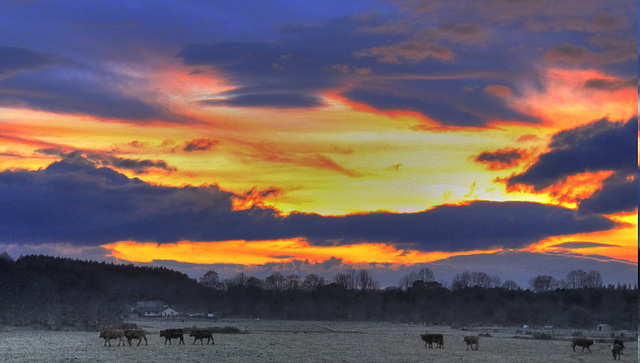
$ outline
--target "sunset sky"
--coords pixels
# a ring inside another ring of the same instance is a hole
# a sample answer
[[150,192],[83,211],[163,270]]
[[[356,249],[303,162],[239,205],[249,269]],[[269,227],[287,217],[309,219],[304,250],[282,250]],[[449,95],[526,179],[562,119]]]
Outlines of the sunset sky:
[[443,283],[462,271],[481,271],[520,283],[526,289],[528,277],[547,273],[563,279],[571,269],[599,270],[607,283],[637,281],[638,249],[638,119],[638,45],[637,1],[528,0],[444,1],[437,0],[215,1],[15,1],[4,2],[0,16],[0,249],[15,257],[32,254],[169,266],[197,278],[213,267],[225,278],[244,272],[261,278],[274,271],[302,275],[315,272],[330,278],[343,269],[368,268],[383,285],[395,285],[401,275],[428,266]]

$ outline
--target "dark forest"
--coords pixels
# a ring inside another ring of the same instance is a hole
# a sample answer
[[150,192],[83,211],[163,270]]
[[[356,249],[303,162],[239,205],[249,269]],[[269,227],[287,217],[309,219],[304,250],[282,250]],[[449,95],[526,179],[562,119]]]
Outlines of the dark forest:
[[314,274],[302,278],[275,273],[263,280],[241,274],[232,279],[219,281],[215,272],[211,271],[197,281],[182,273],[165,268],[143,267],[42,256],[24,256],[14,260],[4,253],[0,258],[0,324],[50,329],[73,329],[96,330],[119,323],[134,312],[141,313],[133,308],[141,301],[160,301],[182,313],[213,313],[218,317],[306,320],[383,321],[460,326],[489,325],[517,326],[524,325],[590,329],[601,323],[610,324],[613,329],[636,330],[638,318],[637,286],[576,284],[571,273],[564,282],[545,276],[532,277],[530,288],[524,289],[508,281],[503,283],[482,273],[472,272],[457,276],[449,287],[441,285],[430,274],[414,273],[402,280],[397,287],[379,288],[366,270],[339,273],[333,281],[327,281]]

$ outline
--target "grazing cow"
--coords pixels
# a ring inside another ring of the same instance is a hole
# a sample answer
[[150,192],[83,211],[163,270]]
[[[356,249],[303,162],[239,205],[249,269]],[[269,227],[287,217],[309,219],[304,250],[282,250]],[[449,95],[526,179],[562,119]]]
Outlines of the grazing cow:
[[574,353],[575,351],[575,346],[581,346],[582,348],[582,353],[586,347],[591,354],[590,348],[590,345],[593,345],[594,343],[592,339],[580,338],[573,338],[572,341],[572,346]]
[[146,335],[144,331],[145,330],[124,330],[124,335],[127,340],[129,344],[130,347],[132,345],[131,340],[134,339],[140,340],[139,341],[137,345],[138,347],[141,343],[142,339],[144,339],[145,343],[145,345],[148,345]]
[[190,336],[194,337],[194,341],[193,344],[199,339],[201,342],[201,346],[203,343],[203,339],[207,337],[207,344],[208,346],[210,340],[215,345],[214,340],[212,336],[212,332],[210,330],[204,329],[194,329],[190,332],[189,336]]
[[107,346],[107,342],[109,346],[111,346],[110,341],[110,340],[114,339],[118,339],[119,340],[118,345],[119,347],[121,342],[124,346],[125,345],[124,340],[124,334],[123,330],[103,330],[102,332],[101,330],[99,337],[105,339],[104,346]]
[[475,350],[478,350],[479,346],[479,337],[477,336],[465,336],[463,339],[464,341],[467,345],[467,349],[468,351],[470,345],[471,347],[471,349],[474,350],[474,344],[475,346]]
[[420,335],[422,340],[425,341],[425,349],[427,346],[432,349],[432,345],[434,342],[437,343],[437,348],[444,348],[443,343],[443,335],[441,334],[432,334],[426,333]]
[[168,341],[170,345],[171,343],[171,339],[179,339],[179,343],[177,344],[185,344],[183,334],[183,329],[167,329],[165,330],[161,330],[159,334],[160,334],[160,337],[165,337],[165,346],[167,342]]
[[621,356],[623,354],[624,348],[624,343],[622,339],[614,339],[613,344],[616,345],[616,344],[620,346],[621,347],[620,352]]
[[620,355],[622,354],[623,347],[618,344],[613,344],[612,347],[612,351],[613,359],[616,360],[616,359],[619,360],[621,359]]

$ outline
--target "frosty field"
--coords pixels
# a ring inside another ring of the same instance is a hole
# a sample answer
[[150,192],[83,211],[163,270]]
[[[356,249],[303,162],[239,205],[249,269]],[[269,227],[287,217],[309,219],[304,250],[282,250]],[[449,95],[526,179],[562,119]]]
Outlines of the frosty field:
[[[570,345],[570,331],[560,333],[557,340],[533,340],[520,334],[520,339],[516,338],[515,328],[477,328],[464,331],[447,327],[386,323],[327,322],[247,320],[220,320],[141,319],[132,321],[147,332],[148,345],[119,346],[103,347],[104,341],[98,337],[99,332],[53,331],[30,330],[21,328],[0,327],[0,360],[4,362],[227,362],[478,362],[598,362],[613,360],[608,343],[596,342],[591,348],[591,354],[578,348],[573,352]],[[164,338],[159,338],[159,330],[169,328],[187,328],[195,325],[201,328],[215,326],[237,326],[248,334],[214,334],[215,345],[193,345],[193,338],[185,336],[186,345],[180,345],[174,340],[172,345],[164,345]],[[426,348],[418,335],[427,331],[444,334],[444,349]],[[489,333],[491,337],[481,336],[479,351],[467,351],[462,336]],[[638,345],[631,342],[626,344],[622,361],[636,362],[638,358]]]

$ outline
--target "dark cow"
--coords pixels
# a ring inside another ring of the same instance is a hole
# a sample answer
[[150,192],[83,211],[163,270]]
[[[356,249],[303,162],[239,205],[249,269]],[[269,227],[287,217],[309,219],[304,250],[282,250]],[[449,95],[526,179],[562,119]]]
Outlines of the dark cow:
[[573,338],[572,341],[572,346],[574,353],[575,351],[575,346],[581,346],[582,348],[582,353],[586,347],[591,354],[590,347],[590,346],[594,344],[593,340],[592,339],[580,338]]
[[624,341],[621,339],[614,339],[613,344],[616,345],[616,344],[620,346],[621,347],[620,352],[621,356],[623,354],[624,348]]
[[425,341],[425,349],[427,346],[432,349],[432,345],[434,342],[437,343],[437,348],[444,348],[443,343],[443,335],[441,334],[434,334],[426,333],[420,335],[422,340]]
[[470,345],[471,347],[471,349],[474,350],[474,344],[475,346],[475,350],[478,350],[479,346],[479,336],[465,336],[463,339],[464,341],[467,345],[467,349],[468,351]]
[[99,337],[105,339],[104,346],[110,345],[111,347],[110,340],[114,339],[118,339],[119,340],[118,345],[119,347],[121,342],[122,343],[124,347],[125,344],[124,339],[124,334],[123,330],[103,330],[102,332],[101,330]]
[[612,347],[612,351],[613,359],[616,360],[621,360],[620,354],[621,356],[623,348],[623,347],[618,344],[613,344]]
[[206,338],[207,340],[207,344],[208,346],[210,340],[215,345],[214,340],[212,336],[212,332],[210,330],[204,329],[194,329],[190,332],[189,336],[190,336],[194,337],[194,341],[193,344],[199,339],[201,342],[201,346],[203,343],[203,339]]
[[185,344],[184,340],[183,329],[167,329],[165,330],[161,330],[159,334],[160,334],[160,337],[165,337],[165,346],[167,342],[168,341],[170,345],[171,343],[171,339],[179,339],[179,343],[177,344]]
[[144,339],[145,343],[145,345],[148,345],[146,335],[144,331],[145,330],[124,330],[124,335],[127,340],[129,344],[130,347],[132,345],[131,341],[134,339],[140,340],[139,341],[137,345],[138,347],[141,343],[142,339]]

